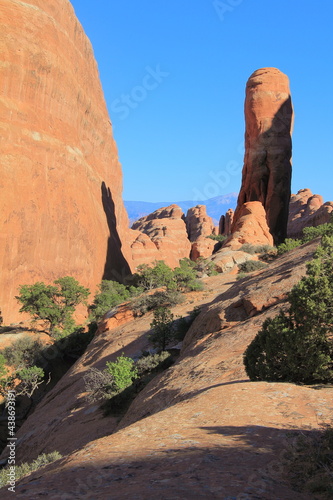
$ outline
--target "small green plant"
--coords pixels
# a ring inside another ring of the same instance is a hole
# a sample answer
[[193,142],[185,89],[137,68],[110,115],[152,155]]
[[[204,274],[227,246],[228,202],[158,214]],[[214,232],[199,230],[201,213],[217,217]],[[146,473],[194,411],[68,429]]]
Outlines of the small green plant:
[[296,285],[292,289],[288,296],[290,307],[286,313],[281,311],[276,317],[267,319],[263,324],[262,328],[246,350],[244,354],[244,362],[246,371],[251,380],[284,381],[309,384],[319,382],[327,383],[333,381],[333,343],[332,339],[333,313],[332,305],[333,301],[333,237],[323,236],[321,244],[315,254],[313,259],[307,266],[307,275]]
[[158,307],[154,312],[154,319],[150,325],[152,332],[148,337],[153,346],[159,349],[159,351],[165,351],[166,347],[169,342],[173,340],[174,336],[173,323],[173,315],[170,309],[163,307]]
[[130,386],[137,377],[137,370],[132,359],[122,355],[114,362],[107,362],[105,370],[99,370],[92,367],[84,377],[85,386],[87,393],[87,398],[89,402],[109,399],[119,394]]
[[17,372],[17,377],[21,380],[16,390],[16,395],[25,395],[31,398],[33,394],[37,389],[39,385],[43,384],[44,375],[44,371],[40,368],[36,366],[31,366],[33,367],[23,368]]
[[257,254],[266,254],[270,252],[274,251],[274,247],[273,247],[269,245],[254,245],[246,243],[241,246],[239,250],[248,253],[252,255]]
[[243,272],[239,272],[237,276],[236,275],[236,280],[240,280],[246,277],[248,277],[248,273]]
[[6,364],[6,360],[4,356],[0,353],[0,377],[4,377],[7,373],[7,369],[5,365]]
[[163,351],[157,354],[148,354],[144,355],[136,362],[136,366],[138,373],[140,377],[143,375],[149,374],[154,371],[167,368],[170,364],[172,356],[166,351]]
[[303,235],[301,239],[295,239],[287,238],[283,243],[278,246],[278,255],[281,255],[293,249],[318,237],[329,236],[333,236],[333,214],[329,223],[325,223],[317,226],[304,227],[302,231]]
[[[51,453],[39,455],[33,462],[29,463],[22,463],[21,465],[15,466],[15,480],[17,481],[23,477],[30,474],[35,471],[41,468],[62,458],[62,455],[56,451]],[[12,466],[9,465],[4,468],[0,470],[0,489],[10,484],[10,471]]]
[[176,284],[177,290],[184,292],[189,291],[198,291],[203,289],[203,285],[198,279],[198,275],[202,274],[202,270],[200,270],[200,265],[203,270],[205,266],[202,259],[197,263],[190,260],[190,259],[185,258],[180,260],[179,267],[175,268],[173,272],[174,274],[174,280]]
[[303,243],[302,240],[298,239],[294,239],[288,238],[286,240],[277,247],[277,251],[278,255],[281,255],[299,246]]
[[239,264],[239,268],[240,272],[244,273],[248,273],[253,272],[258,270],[263,269],[267,267],[267,264],[260,261],[259,261],[250,260],[243,263]]
[[175,290],[167,290],[165,291],[158,291],[153,294],[143,294],[140,296],[133,299],[131,303],[131,307],[134,312],[136,316],[140,316],[148,312],[148,311],[156,309],[158,307],[172,307],[176,305],[181,304],[185,300],[182,294]]
[[303,232],[302,243],[305,243],[310,241],[320,236],[333,236],[333,218],[332,216],[331,221],[332,222],[322,224],[314,227],[307,227],[303,228]]
[[107,280],[103,280],[99,286],[99,292],[95,295],[93,303],[89,308],[90,314],[91,319],[98,322],[102,318],[106,312],[119,304],[128,300],[137,293],[137,289],[133,287],[128,287],[115,281]]
[[123,355],[122,355],[114,362],[106,362],[106,370],[113,378],[115,390],[118,393],[131,385],[133,380],[137,377],[137,370],[132,359]]
[[138,266],[136,275],[138,284],[144,291],[148,291],[157,288],[161,287],[165,287],[170,290],[174,290],[176,288],[174,280],[173,273],[172,269],[163,262],[165,261],[155,261],[153,267],[148,266],[147,264],[143,264]]

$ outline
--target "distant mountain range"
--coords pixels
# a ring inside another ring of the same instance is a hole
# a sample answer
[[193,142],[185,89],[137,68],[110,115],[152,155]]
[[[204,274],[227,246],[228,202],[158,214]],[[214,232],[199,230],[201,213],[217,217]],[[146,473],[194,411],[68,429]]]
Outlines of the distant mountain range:
[[212,217],[215,224],[217,225],[221,216],[230,208],[235,209],[237,202],[238,193],[231,193],[219,196],[202,201],[179,201],[157,202],[127,201],[123,201],[127,210],[131,225],[140,218],[151,213],[160,208],[168,206],[172,204],[176,204],[181,207],[186,216],[186,214],[188,209],[200,204],[201,205],[206,205],[208,215]]

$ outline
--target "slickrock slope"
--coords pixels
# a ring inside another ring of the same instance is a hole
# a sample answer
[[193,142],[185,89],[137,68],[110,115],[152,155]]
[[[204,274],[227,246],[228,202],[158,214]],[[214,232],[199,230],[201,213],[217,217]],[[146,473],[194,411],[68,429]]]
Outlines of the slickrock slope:
[[310,189],[300,189],[296,195],[292,193],[289,208],[288,231],[288,237],[293,238],[297,238],[302,236],[302,231],[304,227],[315,226],[330,222],[333,210],[333,202],[323,202],[323,198],[319,195],[313,195]]
[[[173,204],[168,207],[164,207],[140,219],[132,225],[132,229],[140,232],[148,236],[150,240],[154,243],[157,250],[156,254],[154,254],[154,258],[158,260],[164,260],[167,265],[174,268],[179,265],[179,260],[186,257],[189,258],[191,249],[191,244],[188,238],[183,212],[179,206]],[[150,259],[151,263],[154,259]]]
[[213,240],[206,237],[216,233],[216,229],[213,222],[212,218],[207,215],[206,205],[198,205],[187,210],[186,221],[186,226],[189,239],[192,244],[191,255],[191,260],[196,260],[201,257],[206,258],[212,255],[216,242]]
[[[246,377],[242,361],[243,352],[266,318],[278,313],[288,291],[304,274],[306,262],[311,258],[318,242],[313,242],[276,259],[267,269],[236,283],[231,275],[220,275],[207,280],[207,294],[214,293],[216,298],[205,306],[187,334],[179,361],[152,381],[138,396],[116,429],[114,420],[109,417],[102,420],[98,410],[84,405],[82,399],[82,377],[91,365],[100,367],[114,354],[124,352],[135,355],[142,346],[141,338],[146,326],[141,322],[131,321],[96,337],[87,353],[65,377],[24,425],[18,435],[21,439],[17,447],[22,457],[31,459],[40,452],[73,448],[68,456],[20,481],[17,487],[16,498],[37,498],[46,493],[50,499],[98,498],[102,500],[129,498],[218,499],[243,498],[269,500],[311,500],[311,496],[293,491],[287,479],[287,468],[283,460],[288,454],[288,438],[297,428],[307,433],[330,420],[333,409],[332,389],[279,383],[251,382]],[[49,423],[42,419],[38,433],[39,417],[49,412],[54,416]],[[1,490],[2,498],[11,498],[11,494]],[[72,441],[68,443],[69,425],[72,431]]]
[[1,35],[0,40],[1,63],[0,123],[1,169],[0,194],[0,261],[1,265],[0,302],[5,322],[18,321],[18,306],[14,298],[19,285],[40,280],[50,281],[63,275],[71,275],[93,288],[104,276],[110,277],[114,268],[120,276],[128,273],[131,254],[127,234],[128,221],[121,197],[122,191],[122,174],[108,114],[91,45],[76,17],[69,0],[30,0],[26,2],[7,0],[0,4]]
[[290,195],[291,173],[291,155],[292,151],[291,136],[293,114],[288,77],[276,68],[263,68],[254,72],[249,79],[246,86],[245,113],[246,128],[245,135],[245,154],[241,188],[238,199],[234,222],[238,219],[241,208],[244,203],[251,201],[260,201],[266,210],[268,226],[276,244],[282,242],[286,236]]

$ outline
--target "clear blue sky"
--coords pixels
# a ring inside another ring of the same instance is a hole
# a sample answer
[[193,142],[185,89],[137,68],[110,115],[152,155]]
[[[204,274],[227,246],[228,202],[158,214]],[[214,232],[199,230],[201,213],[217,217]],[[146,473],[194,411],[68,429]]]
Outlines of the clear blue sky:
[[214,196],[239,191],[243,158],[244,118],[243,112],[245,84],[252,72],[261,67],[274,66],[287,74],[290,80],[295,116],[293,140],[293,174],[292,191],[307,187],[328,201],[333,200],[332,168],[333,110],[332,88],[333,72],[332,50],[333,46],[333,2],[329,0],[314,1],[306,0],[126,0],[72,0],[75,11],[92,43],[97,61],[124,173],[124,200],[161,201],[200,200]]

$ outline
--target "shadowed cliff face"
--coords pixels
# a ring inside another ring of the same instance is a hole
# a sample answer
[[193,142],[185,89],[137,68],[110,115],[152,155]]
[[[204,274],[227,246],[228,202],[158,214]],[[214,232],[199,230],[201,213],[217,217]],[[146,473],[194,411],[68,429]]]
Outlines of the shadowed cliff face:
[[[108,114],[91,45],[76,17],[69,0],[30,0],[26,2],[7,0],[0,3],[0,149],[1,154],[0,169],[0,304],[5,322],[21,320],[15,298],[19,284],[30,284],[39,280],[49,282],[61,276],[71,275],[93,290],[105,275],[109,276],[115,266],[121,265],[128,269],[127,262],[130,258],[130,248],[126,246],[128,227],[128,221],[121,197],[122,187],[122,174]],[[112,223],[106,215],[101,192],[102,181],[112,190]]]
[[292,149],[291,134],[293,119],[293,111],[289,87],[288,77],[275,68],[265,68],[255,72],[248,80],[246,89],[245,112],[246,127],[245,138],[245,154],[242,183],[235,215],[235,221],[238,217],[240,208],[245,203],[251,201],[260,201],[266,210],[267,222],[276,245],[286,238],[291,182],[291,161]]
[[108,240],[107,252],[105,266],[103,275],[103,279],[108,280],[115,280],[123,282],[131,272],[128,264],[121,251],[122,244],[117,229],[117,221],[115,213],[115,206],[110,188],[107,188],[103,181],[101,188],[102,200],[104,210],[110,233]]

